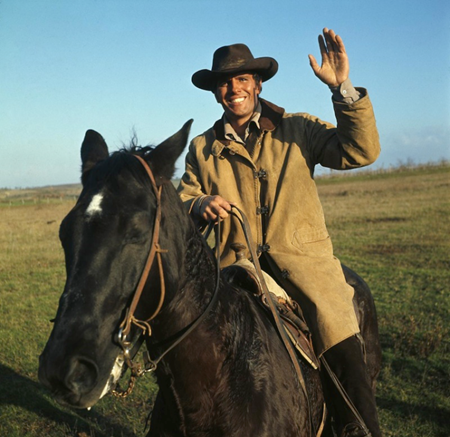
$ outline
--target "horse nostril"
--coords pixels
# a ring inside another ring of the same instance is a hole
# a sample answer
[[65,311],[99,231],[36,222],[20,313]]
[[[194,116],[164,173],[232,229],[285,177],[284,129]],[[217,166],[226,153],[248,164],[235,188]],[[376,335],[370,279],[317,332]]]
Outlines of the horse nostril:
[[98,373],[98,367],[92,360],[82,357],[74,357],[72,360],[70,369],[65,379],[66,386],[74,393],[83,394],[92,390],[97,383]]

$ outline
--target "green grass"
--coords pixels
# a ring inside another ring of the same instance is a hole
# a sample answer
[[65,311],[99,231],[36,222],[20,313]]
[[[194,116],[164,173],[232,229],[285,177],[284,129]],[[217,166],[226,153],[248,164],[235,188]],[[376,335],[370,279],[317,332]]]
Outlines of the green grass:
[[[450,331],[450,300],[448,290],[450,282],[450,166],[443,165],[381,173],[361,173],[348,177],[334,175],[318,179],[318,186],[337,256],[366,280],[372,289],[377,305],[383,354],[383,365],[378,384],[377,400],[384,437],[448,437],[450,433]],[[50,319],[54,316],[65,279],[63,256],[58,239],[58,227],[61,220],[74,203],[74,187],[34,190],[0,190],[0,349],[0,436],[61,437],[144,436],[145,422],[156,393],[156,387],[151,377],[141,379],[132,395],[124,400],[106,396],[90,411],[64,409],[56,404],[37,380],[38,357],[44,346],[51,329]]]

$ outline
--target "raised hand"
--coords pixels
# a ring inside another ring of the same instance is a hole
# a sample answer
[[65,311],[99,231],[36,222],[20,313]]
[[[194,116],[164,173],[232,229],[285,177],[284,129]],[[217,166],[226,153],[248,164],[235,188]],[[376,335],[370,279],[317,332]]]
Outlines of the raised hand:
[[334,87],[338,86],[348,78],[349,74],[349,63],[344,44],[340,36],[336,35],[334,31],[330,29],[324,28],[323,35],[319,35],[319,45],[322,58],[322,64],[320,67],[313,55],[309,55],[310,64],[315,74],[319,79],[330,87]]

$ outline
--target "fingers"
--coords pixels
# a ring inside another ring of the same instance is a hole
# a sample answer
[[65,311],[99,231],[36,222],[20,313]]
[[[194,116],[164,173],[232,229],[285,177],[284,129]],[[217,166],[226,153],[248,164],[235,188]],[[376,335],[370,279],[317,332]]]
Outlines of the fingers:
[[337,51],[336,36],[333,30],[329,30],[326,28],[323,29],[323,34],[326,41],[327,46],[327,50],[328,52],[332,52]]
[[328,54],[327,46],[325,43],[324,37],[321,35],[319,35],[318,38],[319,46],[322,57],[322,59],[326,58]]
[[346,52],[344,44],[342,38],[338,35],[336,35],[336,41],[339,52],[343,52],[344,53]]
[[[322,67],[327,64],[333,61],[335,53],[339,51],[339,45],[336,39],[336,36],[333,30],[329,30],[325,27],[323,30],[323,35],[319,35],[318,38],[319,46],[322,59]],[[310,64],[313,70],[316,75],[320,73],[320,68],[317,62],[313,56],[309,54]]]
[[[326,41],[326,49],[328,53],[333,52],[345,52],[345,47],[342,38],[338,35],[334,34],[336,33],[331,29],[324,28],[323,30],[323,34]],[[322,37],[320,34],[319,38]]]
[[200,210],[200,214],[205,220],[210,221],[216,221],[219,219],[224,219],[228,217],[228,214],[231,210],[231,206],[233,203],[228,202],[220,196],[216,195],[217,196],[209,196],[202,202]]
[[308,55],[309,61],[310,61],[310,65],[313,71],[316,75],[319,73],[320,69],[320,67],[317,62],[314,56],[312,55]]

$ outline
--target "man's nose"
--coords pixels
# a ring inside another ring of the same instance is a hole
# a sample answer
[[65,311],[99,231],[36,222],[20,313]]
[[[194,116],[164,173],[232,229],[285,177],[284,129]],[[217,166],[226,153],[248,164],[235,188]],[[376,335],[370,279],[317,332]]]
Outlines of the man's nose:
[[234,92],[240,88],[240,83],[237,79],[233,78],[230,82],[230,91]]

